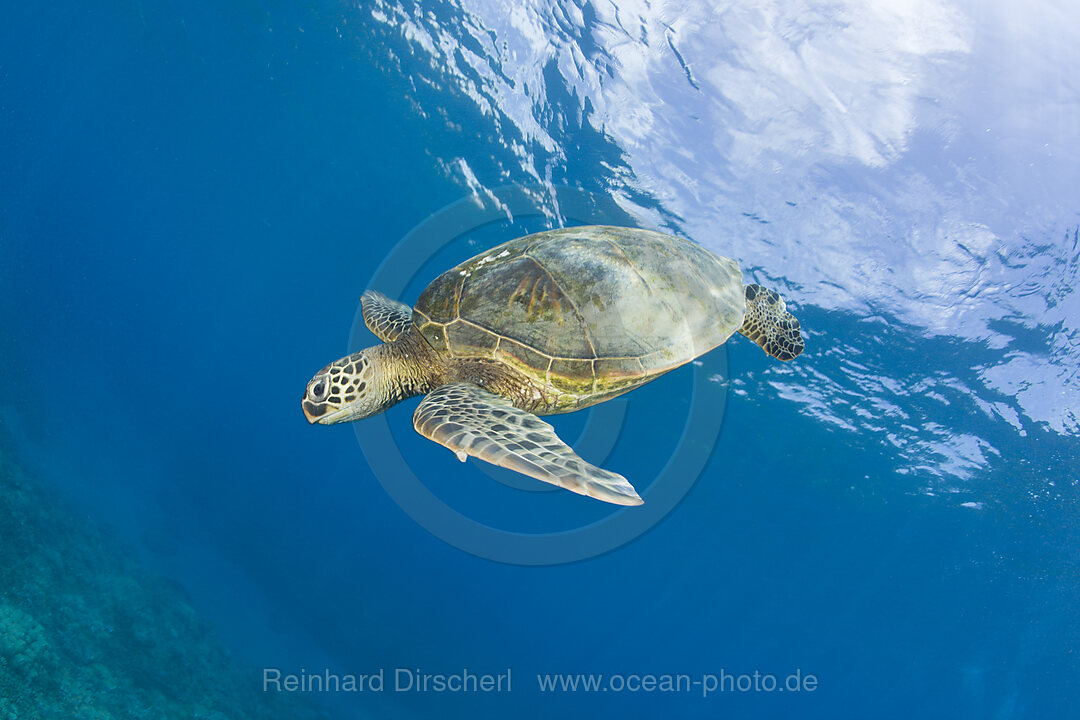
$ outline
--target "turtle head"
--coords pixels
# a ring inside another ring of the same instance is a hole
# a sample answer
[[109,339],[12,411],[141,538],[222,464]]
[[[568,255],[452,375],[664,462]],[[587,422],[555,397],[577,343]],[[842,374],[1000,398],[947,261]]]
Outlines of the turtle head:
[[309,381],[302,403],[303,412],[310,423],[330,424],[358,420],[380,413],[395,402],[388,388],[388,378],[383,368],[382,347],[377,346],[339,359],[325,367]]

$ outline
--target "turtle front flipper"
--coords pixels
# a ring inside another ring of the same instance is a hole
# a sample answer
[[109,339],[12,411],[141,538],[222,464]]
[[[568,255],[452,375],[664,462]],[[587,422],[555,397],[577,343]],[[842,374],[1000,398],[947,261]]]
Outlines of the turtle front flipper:
[[557,437],[552,426],[532,414],[515,407],[509,400],[486,391],[473,383],[457,382],[438,387],[422,401],[414,413],[414,427],[420,434],[451,449],[462,462],[469,455],[575,492],[619,505],[638,505],[643,502],[629,482],[620,475],[599,468],[585,461]]
[[412,310],[409,306],[393,300],[379,292],[372,290],[368,290],[362,296],[361,300],[363,317],[368,328],[383,342],[391,342],[401,335],[410,325],[412,321]]
[[800,323],[786,308],[785,300],[774,291],[755,284],[745,285],[746,310],[744,322],[739,332],[755,342],[769,355],[782,361],[792,360],[804,350],[805,344],[800,332]]

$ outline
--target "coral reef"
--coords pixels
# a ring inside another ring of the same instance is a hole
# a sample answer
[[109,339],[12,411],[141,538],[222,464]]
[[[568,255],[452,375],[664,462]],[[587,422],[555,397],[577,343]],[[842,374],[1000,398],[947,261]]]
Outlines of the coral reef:
[[210,627],[185,600],[182,589],[140,567],[120,541],[71,510],[57,495],[22,472],[0,437],[0,720],[150,718],[195,718],[218,720],[245,718],[301,720],[323,716],[297,698],[260,692],[257,670],[242,667],[229,656]]

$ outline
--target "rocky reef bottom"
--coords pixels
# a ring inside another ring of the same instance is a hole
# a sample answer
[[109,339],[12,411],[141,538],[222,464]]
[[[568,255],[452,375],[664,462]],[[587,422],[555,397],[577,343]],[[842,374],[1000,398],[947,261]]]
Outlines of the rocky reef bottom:
[[262,693],[257,670],[241,667],[226,651],[212,629],[187,602],[181,588],[141,567],[121,541],[78,514],[56,493],[24,473],[0,439],[0,720],[58,719],[99,720],[138,718],[194,718],[218,720],[242,718],[306,720],[323,716],[289,696]]

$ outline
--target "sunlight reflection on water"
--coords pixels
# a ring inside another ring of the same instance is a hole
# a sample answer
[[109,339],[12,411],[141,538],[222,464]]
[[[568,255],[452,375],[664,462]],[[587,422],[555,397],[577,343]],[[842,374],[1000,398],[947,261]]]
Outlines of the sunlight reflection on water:
[[799,307],[823,310],[817,326],[804,321],[813,350],[789,367],[773,367],[735,389],[778,395],[839,430],[869,434],[898,453],[900,466],[949,488],[981,471],[995,457],[1002,427],[1018,441],[1035,428],[1069,436],[1079,434],[1080,381],[1075,354],[1080,337],[1080,302],[1073,291],[1078,278],[1077,210],[1068,189],[1080,187],[1080,171],[1070,160],[1080,148],[1080,98],[1066,72],[1080,57],[1063,29],[1080,11],[1050,4],[1034,12],[940,0],[883,4],[859,0],[817,4],[796,0],[759,3],[526,3],[507,8],[489,0],[457,0],[423,12],[382,0],[371,11],[376,25],[399,35],[397,63],[413,63],[414,83],[457,91],[480,115],[466,123],[444,112],[447,126],[477,124],[489,129],[494,158],[491,167],[471,167],[460,157],[438,158],[445,171],[475,191],[523,171],[538,182],[598,183],[646,225],[668,228],[740,261],[753,279],[776,286]]

